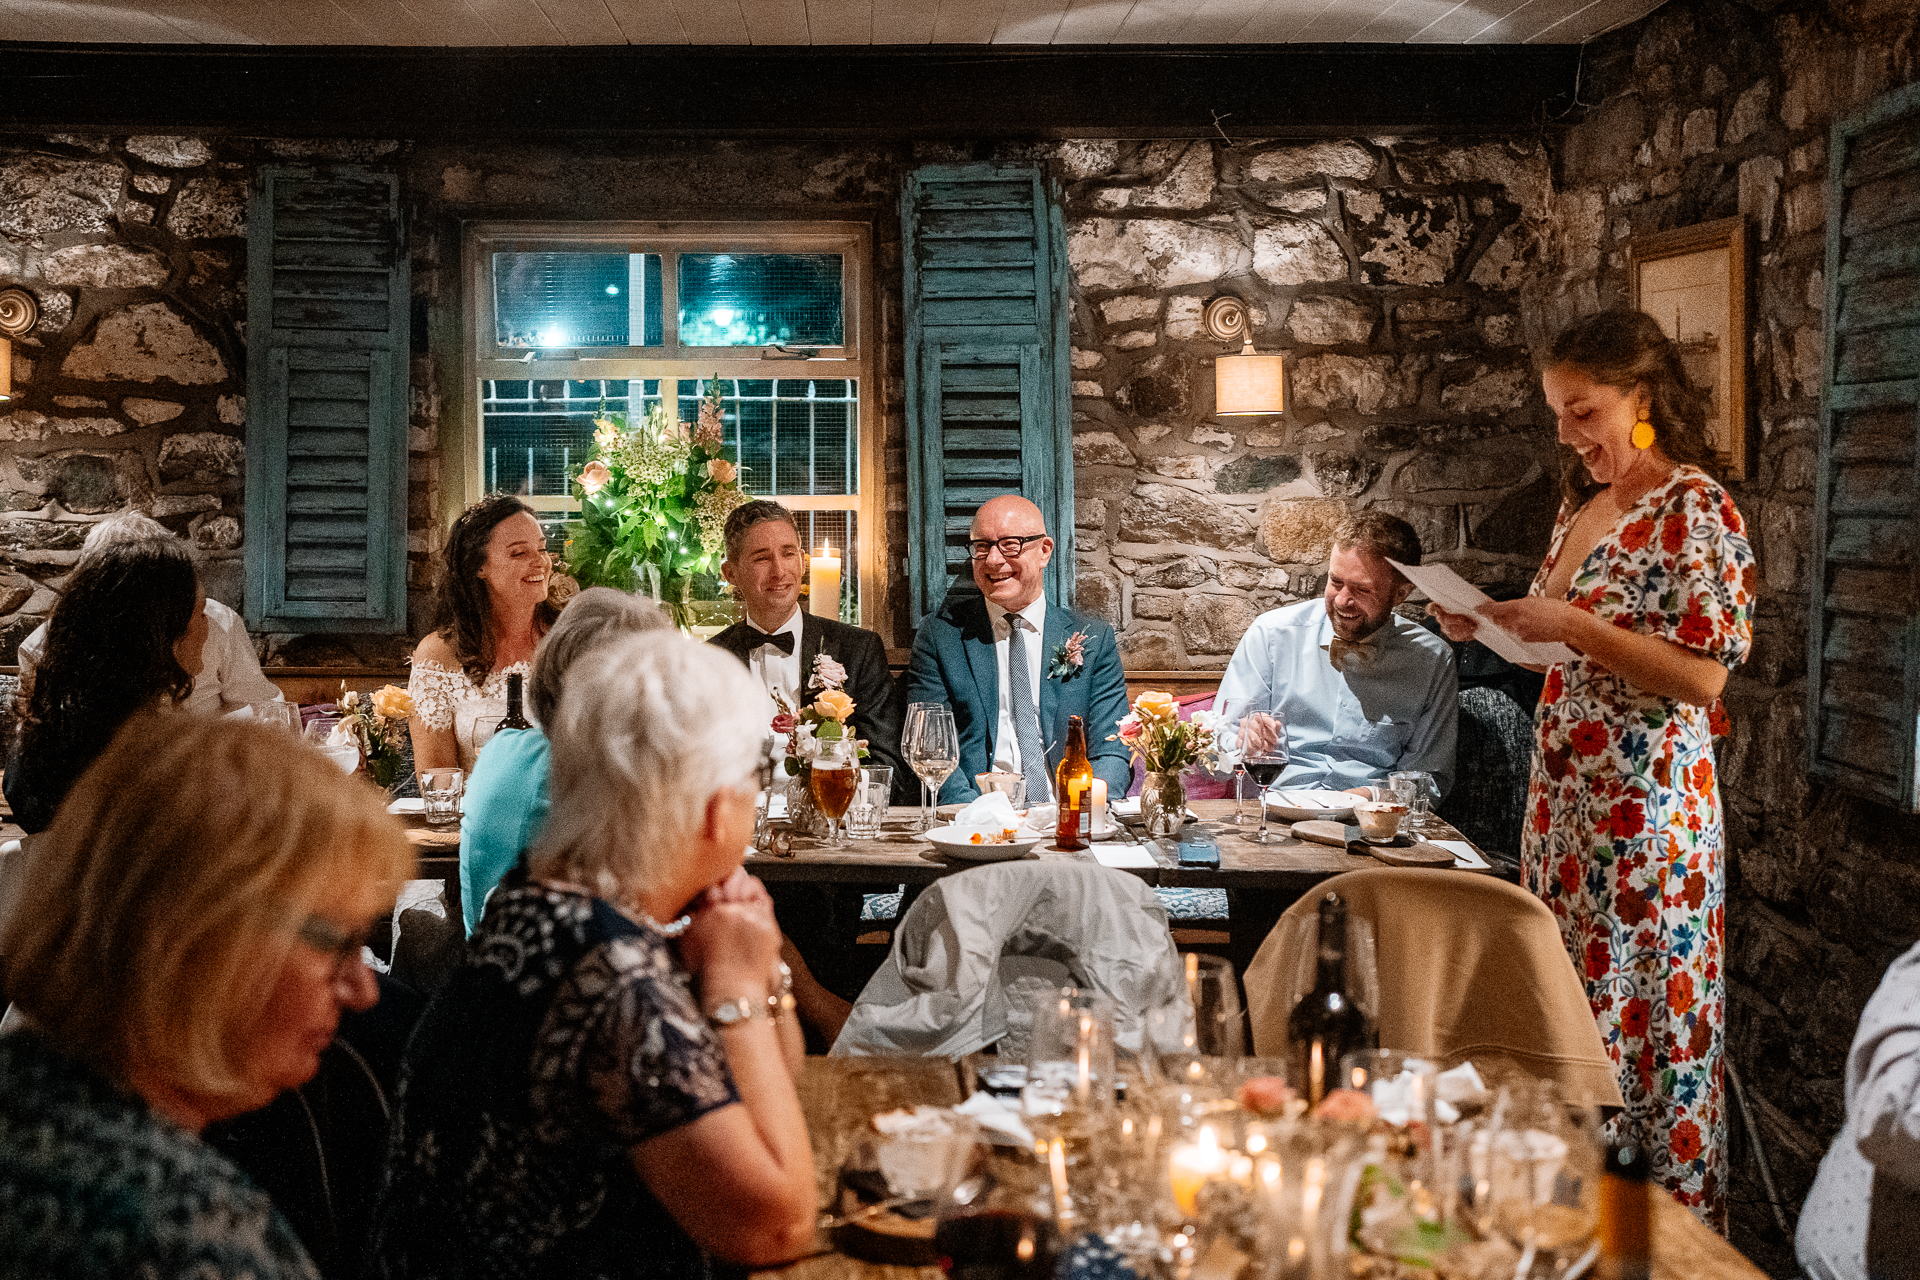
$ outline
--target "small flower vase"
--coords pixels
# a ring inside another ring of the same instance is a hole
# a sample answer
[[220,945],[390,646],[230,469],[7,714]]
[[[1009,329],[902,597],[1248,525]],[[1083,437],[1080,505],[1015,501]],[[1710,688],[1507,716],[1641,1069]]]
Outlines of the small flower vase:
[[789,778],[787,786],[787,809],[789,822],[794,833],[823,838],[831,834],[831,825],[827,817],[816,807],[810,784],[810,769],[803,765],[798,773]]
[[1155,838],[1177,836],[1185,820],[1186,804],[1186,786],[1183,772],[1149,772],[1145,776],[1141,794],[1141,811],[1148,835]]

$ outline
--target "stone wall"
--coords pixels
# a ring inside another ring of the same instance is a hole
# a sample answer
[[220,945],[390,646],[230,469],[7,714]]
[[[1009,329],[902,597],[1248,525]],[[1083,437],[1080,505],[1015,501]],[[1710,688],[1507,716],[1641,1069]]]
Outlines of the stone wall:
[[[1634,236],[1744,213],[1753,244],[1748,391],[1755,451],[1749,478],[1732,485],[1764,572],[1753,656],[1731,679],[1726,698],[1735,728],[1719,755],[1729,831],[1729,1051],[1790,1223],[1843,1116],[1843,1062],[1862,1007],[1890,960],[1920,935],[1920,821],[1810,782],[1806,770],[1805,671],[1821,365],[1828,137],[1831,124],[1920,75],[1920,21],[1906,0],[1836,0],[1832,3],[1741,4],[1722,0],[1674,0],[1648,19],[1590,46],[1585,99],[1596,104],[1555,149],[1547,271],[1527,288],[1527,311],[1547,330],[1575,315],[1627,300],[1624,245]],[[1736,1109],[1733,1240],[1776,1275],[1794,1275],[1790,1241],[1778,1225]]]
[[[1078,142],[1053,152],[1065,184],[1073,296],[1074,434],[1078,600],[1117,626],[1130,668],[1221,668],[1257,613],[1322,591],[1330,527],[1350,507],[1384,507],[1413,523],[1427,552],[1492,588],[1519,588],[1537,567],[1553,517],[1554,443],[1530,361],[1520,294],[1542,251],[1550,189],[1547,153],[1537,140],[1357,138],[1304,145],[1268,142]],[[1203,332],[1201,308],[1222,292],[1248,303],[1257,350],[1285,352],[1290,399],[1284,417],[1213,418],[1213,358],[1232,349]]]

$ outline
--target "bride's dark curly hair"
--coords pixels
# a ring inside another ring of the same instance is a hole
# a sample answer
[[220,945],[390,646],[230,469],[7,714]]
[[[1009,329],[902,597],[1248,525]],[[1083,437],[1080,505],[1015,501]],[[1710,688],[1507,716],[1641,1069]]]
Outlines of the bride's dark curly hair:
[[[1713,473],[1716,464],[1706,426],[1709,396],[1689,381],[1679,345],[1665,335],[1654,318],[1643,312],[1622,308],[1602,311],[1573,322],[1556,336],[1549,349],[1545,367],[1568,365],[1601,384],[1629,394],[1644,382],[1651,399],[1650,416],[1658,448],[1673,463],[1694,465]],[[1564,495],[1578,505],[1599,489],[1572,450],[1562,447],[1562,487]]]
[[[518,496],[494,493],[468,506],[454,522],[446,544],[436,595],[437,632],[447,641],[469,679],[480,686],[493,670],[496,646],[490,625],[491,607],[488,586],[478,575],[486,559],[488,544],[495,528],[513,515],[534,513]],[[542,635],[558,617],[558,608],[545,599],[535,609],[535,632]]]

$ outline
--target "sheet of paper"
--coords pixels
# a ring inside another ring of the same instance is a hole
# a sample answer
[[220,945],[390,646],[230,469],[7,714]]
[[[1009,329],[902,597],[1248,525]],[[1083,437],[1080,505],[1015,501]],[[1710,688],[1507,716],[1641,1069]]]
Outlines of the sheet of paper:
[[1144,846],[1119,843],[1095,843],[1091,845],[1091,853],[1101,865],[1120,869],[1137,868],[1153,868],[1156,864]]
[[1436,846],[1454,854],[1456,859],[1455,866],[1459,868],[1478,869],[1490,869],[1490,864],[1466,841],[1438,840],[1430,842]]
[[[1446,563],[1433,563],[1413,566],[1389,559],[1390,563],[1432,601],[1450,612],[1471,614],[1492,601],[1483,591],[1463,579]],[[1525,642],[1481,617],[1475,638],[1502,657],[1514,663],[1548,666],[1574,660],[1577,655],[1566,646],[1557,642]]]
[[787,797],[782,791],[770,797],[769,801],[768,816],[770,820],[779,819],[784,819],[788,816]]

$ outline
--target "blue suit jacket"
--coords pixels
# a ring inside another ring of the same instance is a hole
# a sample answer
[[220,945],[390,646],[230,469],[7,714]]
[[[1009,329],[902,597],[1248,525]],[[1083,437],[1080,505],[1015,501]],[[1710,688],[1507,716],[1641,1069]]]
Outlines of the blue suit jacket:
[[[1042,680],[1038,715],[1049,777],[1056,771],[1065,742],[1069,716],[1083,717],[1092,772],[1107,782],[1112,798],[1124,797],[1131,782],[1130,756],[1121,742],[1107,740],[1129,707],[1123,670],[1113,630],[1105,621],[1067,610],[1049,600],[1042,642]],[[960,745],[960,764],[940,790],[941,802],[964,802],[978,796],[974,776],[991,768],[999,708],[998,678],[989,611],[983,598],[971,597],[949,602],[918,629],[907,674],[908,702],[943,702],[953,708]],[[1054,654],[1076,631],[1085,633],[1083,665],[1062,680],[1050,675]]]

